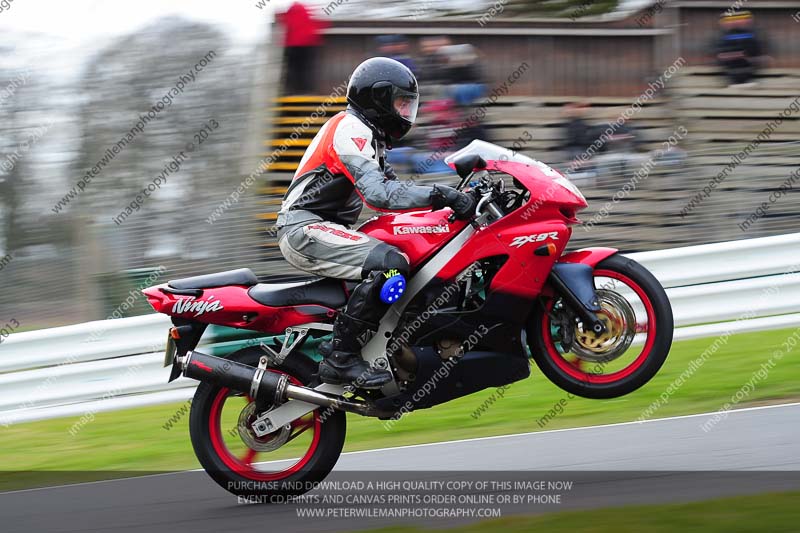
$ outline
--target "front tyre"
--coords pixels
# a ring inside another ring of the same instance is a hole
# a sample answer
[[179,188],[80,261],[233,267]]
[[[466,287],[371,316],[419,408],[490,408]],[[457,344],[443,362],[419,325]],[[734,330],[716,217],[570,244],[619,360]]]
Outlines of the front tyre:
[[[246,395],[207,383],[200,383],[192,401],[190,416],[190,435],[195,454],[206,472],[223,488],[236,495],[256,498],[263,503],[283,503],[288,497],[305,493],[327,476],[337,461],[343,447],[346,433],[345,412],[318,409],[296,420],[282,429],[264,437],[257,437],[248,426],[256,416],[254,402]],[[292,354],[277,368],[269,367],[270,371],[287,374],[291,383],[307,386],[316,370],[316,363],[300,354]],[[227,358],[255,367],[263,353],[258,347],[250,347],[231,353]]]
[[633,392],[648,382],[660,369],[670,350],[673,334],[673,319],[671,307],[664,289],[651,273],[635,261],[620,255],[614,255],[599,263],[593,273],[595,286],[602,309],[597,316],[605,323],[607,331],[599,335],[584,327],[574,312],[558,296],[537,306],[528,327],[528,342],[534,360],[542,372],[556,385],[569,392],[582,397],[597,399],[615,398]]

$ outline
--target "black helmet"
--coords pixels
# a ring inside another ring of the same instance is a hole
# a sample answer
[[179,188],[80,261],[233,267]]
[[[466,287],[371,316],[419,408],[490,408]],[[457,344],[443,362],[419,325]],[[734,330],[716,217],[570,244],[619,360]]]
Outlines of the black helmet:
[[395,139],[400,139],[406,135],[413,125],[416,118],[419,96],[417,80],[411,70],[398,61],[383,57],[375,57],[362,62],[354,71],[349,81],[347,96],[348,102],[368,120],[381,129],[387,135]]

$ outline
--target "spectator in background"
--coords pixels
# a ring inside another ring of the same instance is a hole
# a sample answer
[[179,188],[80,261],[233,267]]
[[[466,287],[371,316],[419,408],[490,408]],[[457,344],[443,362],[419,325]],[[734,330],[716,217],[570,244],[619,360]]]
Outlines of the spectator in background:
[[376,42],[379,51],[378,55],[396,60],[411,70],[417,76],[420,74],[415,63],[409,54],[409,42],[403,35],[384,35],[376,38]]
[[721,32],[716,45],[716,57],[718,62],[725,70],[731,85],[751,84],[763,59],[762,44],[755,32],[752,14],[747,11],[742,12],[728,13],[723,14],[720,19],[720,26]]
[[444,70],[445,82],[450,85],[469,84],[482,84],[483,82],[478,53],[477,49],[471,44],[443,45],[439,50],[439,55],[444,58],[445,62],[443,66]]
[[[405,146],[395,147],[387,156],[390,163],[395,166],[408,166],[413,173],[422,174],[451,171],[441,160],[447,154],[462,148],[475,139],[491,140],[482,120],[474,112],[475,107],[487,92],[480,65],[478,49],[469,44],[452,45],[448,37],[427,37],[420,40],[421,56],[416,64],[421,72],[420,82],[425,85],[423,92],[424,103],[420,114],[426,118]],[[389,50],[402,53],[406,47]],[[436,154],[433,162],[430,154]]]
[[590,127],[585,118],[590,105],[587,101],[579,101],[566,104],[562,110],[562,115],[565,120],[564,124],[565,132],[565,147],[570,161],[574,161],[582,155],[595,140],[594,134],[597,128]]
[[[459,44],[439,47],[438,53],[446,60],[444,68],[443,81],[447,85],[446,94],[455,106],[456,112],[461,118],[462,123],[468,121],[476,104],[486,95],[486,89],[480,64],[478,51],[472,44]],[[465,129],[456,143],[456,149],[464,147],[475,139],[490,140],[482,120]]]
[[285,27],[285,35],[284,42],[286,62],[286,68],[285,77],[287,94],[308,94],[315,91],[315,80],[313,76],[315,66],[317,50],[322,45],[322,32],[328,24],[314,17],[307,7],[300,2],[294,2],[286,12],[278,15],[278,21]]
[[420,39],[420,57],[418,62],[420,73],[418,77],[421,84],[432,84],[441,83],[445,74],[447,61],[441,52],[442,48],[451,45],[450,39],[445,36],[431,36]]

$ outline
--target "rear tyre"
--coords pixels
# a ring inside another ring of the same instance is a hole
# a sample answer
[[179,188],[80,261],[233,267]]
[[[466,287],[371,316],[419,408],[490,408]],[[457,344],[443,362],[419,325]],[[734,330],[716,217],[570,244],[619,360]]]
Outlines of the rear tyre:
[[638,263],[621,255],[614,255],[599,263],[594,271],[595,286],[603,309],[597,316],[606,323],[608,333],[599,337],[584,330],[574,314],[557,297],[535,307],[528,329],[528,343],[534,360],[542,372],[555,384],[564,390],[584,398],[603,399],[619,397],[634,391],[646,384],[661,368],[670,350],[673,334],[673,316],[669,300],[663,288],[653,275]]
[[[283,503],[289,497],[302,494],[312,489],[329,474],[339,458],[345,441],[346,425],[345,412],[318,409],[266,437],[257,437],[248,426],[255,416],[253,403],[246,395],[206,383],[201,383],[193,398],[190,416],[190,435],[195,454],[205,470],[221,487],[238,496],[250,497],[259,502],[268,503]],[[288,374],[291,384],[309,385],[318,365],[302,354],[292,354],[277,368],[269,367],[270,371]],[[263,352],[257,346],[230,353],[229,359],[256,367]]]

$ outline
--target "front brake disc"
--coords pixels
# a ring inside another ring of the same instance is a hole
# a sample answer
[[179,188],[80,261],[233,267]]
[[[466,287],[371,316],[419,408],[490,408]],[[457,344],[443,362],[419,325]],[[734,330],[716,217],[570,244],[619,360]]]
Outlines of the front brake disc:
[[624,354],[633,342],[635,336],[636,324],[635,314],[629,302],[617,293],[609,290],[599,289],[597,293],[601,310],[597,314],[598,318],[604,323],[606,331],[598,334],[589,329],[585,329],[582,322],[578,322],[574,328],[575,338],[571,348],[573,353],[581,360],[599,363],[605,363],[615,360]]

